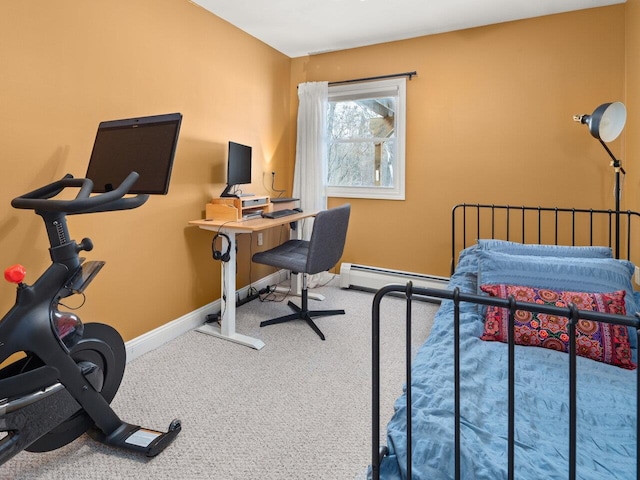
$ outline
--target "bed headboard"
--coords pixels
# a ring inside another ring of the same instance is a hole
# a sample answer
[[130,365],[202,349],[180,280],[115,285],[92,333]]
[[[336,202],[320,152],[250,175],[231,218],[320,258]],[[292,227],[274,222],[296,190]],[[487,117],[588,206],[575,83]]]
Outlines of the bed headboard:
[[605,245],[611,247],[615,257],[634,261],[634,254],[640,261],[640,245],[637,246],[630,240],[640,234],[640,213],[631,211],[556,208],[498,205],[468,204],[457,204],[452,211],[452,251],[451,274],[454,271],[459,252],[463,249],[476,243],[479,238],[510,240],[514,242],[582,246]]

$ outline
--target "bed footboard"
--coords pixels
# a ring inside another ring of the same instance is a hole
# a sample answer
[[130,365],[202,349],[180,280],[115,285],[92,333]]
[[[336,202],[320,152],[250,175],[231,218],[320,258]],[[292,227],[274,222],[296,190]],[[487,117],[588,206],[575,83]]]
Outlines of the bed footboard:
[[[579,319],[622,325],[639,329],[640,320],[632,316],[613,315],[590,311],[578,310],[572,303],[569,308],[518,302],[512,297],[507,299],[464,293],[458,289],[448,290],[425,288],[416,288],[409,283],[405,285],[389,285],[379,290],[374,297],[372,312],[372,450],[371,477],[375,480],[379,480],[381,463],[388,450],[380,445],[380,304],[384,296],[391,293],[395,295],[402,294],[406,300],[406,406],[407,418],[406,447],[407,457],[406,478],[412,479],[412,464],[411,457],[413,444],[412,425],[412,391],[411,343],[412,303],[416,297],[429,297],[453,302],[454,317],[453,322],[453,354],[455,394],[454,408],[455,480],[461,479],[460,463],[461,449],[460,399],[460,307],[465,302],[481,305],[502,307],[508,310],[509,322],[508,355],[508,425],[507,429],[508,449],[506,461],[509,480],[515,478],[515,456],[514,452],[515,436],[515,380],[516,364],[515,359],[514,320],[516,311],[536,312],[569,318],[568,328],[570,349],[568,357],[569,369],[568,434],[568,478],[572,480],[576,479],[576,410],[576,376],[577,364],[576,341],[576,326]],[[640,410],[640,367],[636,371],[636,419]],[[636,456],[640,459],[640,448],[637,441],[640,437],[640,426],[636,420]],[[636,465],[636,478],[640,478],[640,474]],[[427,439],[435,442],[439,439]]]

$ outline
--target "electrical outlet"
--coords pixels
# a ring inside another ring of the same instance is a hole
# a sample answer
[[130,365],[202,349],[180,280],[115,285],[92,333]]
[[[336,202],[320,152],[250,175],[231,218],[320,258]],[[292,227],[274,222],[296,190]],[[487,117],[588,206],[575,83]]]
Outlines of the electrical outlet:
[[257,244],[258,246],[262,246],[263,244],[263,234],[262,232],[258,232],[257,237]]
[[640,285],[640,268],[639,266],[635,266],[634,275],[634,280],[637,285]]

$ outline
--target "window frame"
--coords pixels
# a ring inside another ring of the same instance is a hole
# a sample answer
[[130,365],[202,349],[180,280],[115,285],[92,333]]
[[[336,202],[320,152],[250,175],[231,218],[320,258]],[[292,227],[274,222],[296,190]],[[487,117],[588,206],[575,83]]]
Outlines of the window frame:
[[[327,185],[327,176],[324,180],[326,197],[333,197],[395,200],[405,200],[405,183],[406,161],[405,155],[406,131],[406,77],[371,81],[360,83],[329,85],[328,94],[328,101],[334,101],[389,96],[396,96],[395,129],[396,155],[395,160],[394,187],[334,186]],[[325,160],[325,172],[328,172],[328,153]],[[329,138],[326,134],[326,152],[328,152]]]

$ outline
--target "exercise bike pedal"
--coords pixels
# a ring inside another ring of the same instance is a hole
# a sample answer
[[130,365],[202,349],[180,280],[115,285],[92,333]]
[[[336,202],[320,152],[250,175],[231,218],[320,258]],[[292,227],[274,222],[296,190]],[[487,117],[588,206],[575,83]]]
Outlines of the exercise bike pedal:
[[91,429],[89,433],[92,438],[108,445],[144,454],[148,457],[154,457],[163,451],[175,438],[181,430],[181,421],[175,418],[170,424],[167,432],[158,431],[122,422],[124,423],[108,436],[96,428]]

